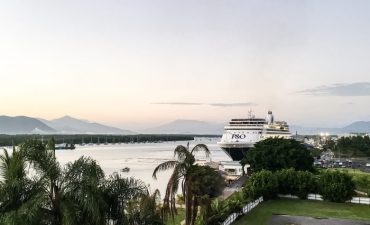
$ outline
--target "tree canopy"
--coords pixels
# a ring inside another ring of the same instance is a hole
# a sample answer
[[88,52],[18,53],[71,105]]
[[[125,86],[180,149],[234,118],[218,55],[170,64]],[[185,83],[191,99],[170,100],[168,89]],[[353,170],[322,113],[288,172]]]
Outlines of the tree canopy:
[[118,175],[112,175],[107,179],[102,169],[96,161],[88,157],[81,157],[75,161],[69,163],[65,166],[61,166],[54,156],[52,144],[48,146],[37,140],[28,140],[10,154],[6,149],[0,157],[0,225],[73,225],[77,224],[82,225],[150,225],[163,225],[158,208],[158,191],[150,195],[146,186],[139,180],[131,178],[123,178]]
[[252,170],[254,171],[267,170],[274,171],[286,168],[293,168],[297,170],[312,170],[312,165],[314,160],[310,153],[306,148],[306,147],[299,142],[293,139],[269,138],[256,143],[254,147],[248,151],[246,155],[243,159],[241,163],[244,164],[250,164]]
[[198,152],[203,151],[208,158],[210,152],[207,146],[203,144],[199,144],[190,149],[189,144],[186,146],[180,145],[175,148],[174,153],[175,159],[164,162],[156,167],[153,172],[153,178],[157,177],[158,172],[168,170],[173,170],[170,178],[168,182],[163,204],[164,214],[173,216],[177,213],[175,204],[176,200],[176,194],[180,186],[181,187],[185,201],[185,225],[191,225],[195,224],[198,210],[198,207],[206,202],[202,197],[212,198],[220,194],[220,190],[223,186],[221,183],[222,176],[209,167],[202,167],[195,165],[195,153]]
[[339,154],[343,156],[353,157],[357,157],[370,156],[370,137],[368,136],[353,136],[351,137],[342,137],[338,139],[337,144],[335,150],[336,154]]

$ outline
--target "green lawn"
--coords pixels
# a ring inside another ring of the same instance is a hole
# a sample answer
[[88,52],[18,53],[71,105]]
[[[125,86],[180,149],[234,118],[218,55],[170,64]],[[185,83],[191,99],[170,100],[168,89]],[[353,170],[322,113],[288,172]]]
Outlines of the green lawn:
[[[365,175],[370,176],[370,173],[364,172],[358,169],[346,168],[329,168],[325,170],[339,171],[342,172],[347,172],[348,174],[355,175]],[[324,168],[323,170],[325,171]]]
[[170,218],[164,223],[167,225],[180,225],[181,221],[183,221],[185,218],[185,210],[183,209],[177,209],[178,211],[178,215],[175,216],[175,220],[173,222],[172,218]]
[[277,200],[268,201],[262,203],[246,215],[240,218],[241,219],[232,224],[235,225],[267,225],[267,223],[273,214],[283,214],[299,216],[324,217],[343,218],[347,219],[366,220],[370,220],[370,205],[363,205],[344,203],[335,203],[319,201],[307,200],[279,199]]

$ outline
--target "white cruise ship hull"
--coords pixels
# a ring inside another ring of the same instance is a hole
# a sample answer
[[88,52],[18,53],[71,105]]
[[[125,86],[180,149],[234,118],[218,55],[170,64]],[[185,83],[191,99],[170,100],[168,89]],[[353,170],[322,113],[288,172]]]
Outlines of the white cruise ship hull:
[[250,116],[250,118],[244,119],[232,119],[229,124],[225,126],[224,133],[220,142],[216,143],[224,150],[224,152],[232,158],[233,161],[239,161],[243,159],[249,149],[253,147],[255,143],[267,138],[272,138],[276,137],[281,138],[291,138],[291,134],[289,130],[289,127],[286,122],[282,121],[274,122],[272,112],[269,113],[266,119],[260,118],[255,118],[254,116]]
[[254,145],[254,143],[235,143],[221,142],[217,142],[218,145],[223,149],[234,148],[239,149],[252,148]]

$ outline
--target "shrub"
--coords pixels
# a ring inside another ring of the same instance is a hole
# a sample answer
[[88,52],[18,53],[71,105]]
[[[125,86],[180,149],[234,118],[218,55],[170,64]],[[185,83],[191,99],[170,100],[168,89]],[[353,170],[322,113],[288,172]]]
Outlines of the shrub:
[[311,172],[305,171],[295,171],[295,170],[291,168],[292,169],[285,169],[275,172],[275,174],[278,180],[279,188],[279,193],[282,194],[289,194],[296,195],[301,199],[306,199],[308,194],[311,192],[315,192],[317,190],[316,186],[317,186],[315,177]]
[[324,200],[328,200],[334,202],[344,202],[351,199],[354,196],[355,192],[355,186],[350,176],[347,174],[336,171],[332,172],[331,171],[327,171],[327,172],[321,174],[319,180],[319,193],[323,196]]
[[291,194],[293,195],[297,193],[298,180],[297,176],[297,172],[292,168],[288,169],[285,169],[275,172],[275,174],[277,178],[279,186],[279,193],[282,194]]
[[311,193],[316,193],[317,189],[317,185],[316,178],[313,174],[307,171],[297,171],[296,174],[297,184],[296,188],[296,192],[295,194],[301,199],[307,199],[308,194]]
[[255,199],[261,196],[263,196],[265,200],[276,198],[278,191],[278,182],[276,176],[270,171],[262,170],[262,171],[255,173],[251,176],[243,190],[244,193],[247,198]]

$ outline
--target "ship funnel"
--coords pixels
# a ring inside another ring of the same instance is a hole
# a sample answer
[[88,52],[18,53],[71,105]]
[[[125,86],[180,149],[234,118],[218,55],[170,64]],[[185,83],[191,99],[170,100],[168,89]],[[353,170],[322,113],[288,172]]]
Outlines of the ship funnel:
[[268,116],[267,114],[266,120],[269,125],[273,123],[274,121],[274,117],[272,113],[272,111],[268,111]]

